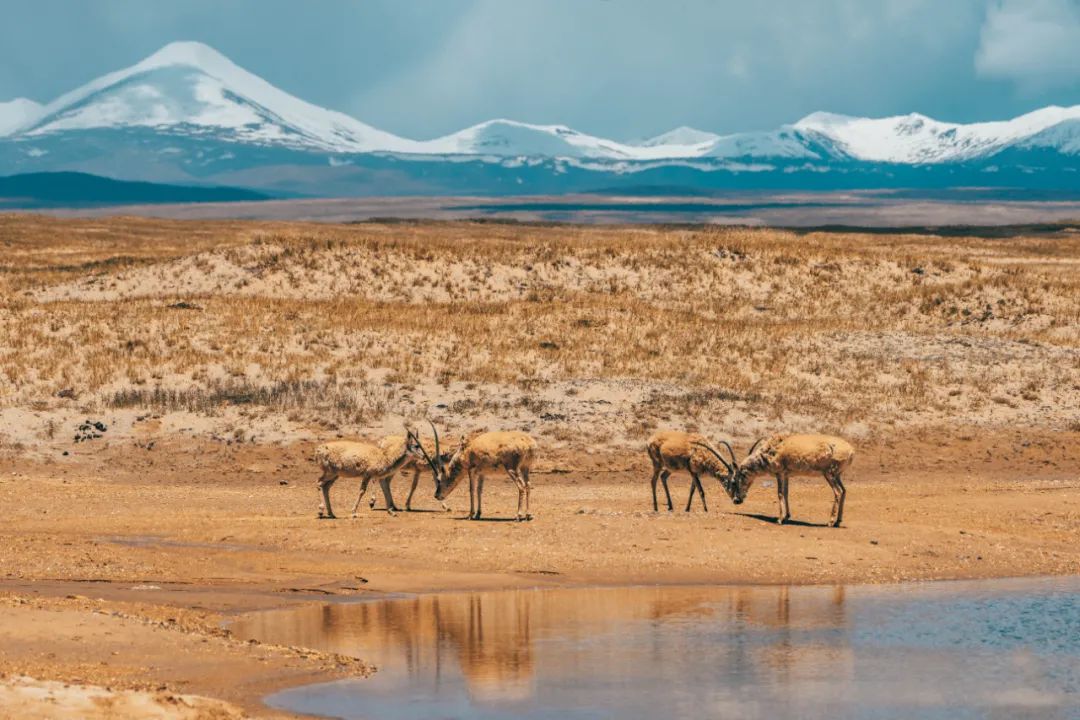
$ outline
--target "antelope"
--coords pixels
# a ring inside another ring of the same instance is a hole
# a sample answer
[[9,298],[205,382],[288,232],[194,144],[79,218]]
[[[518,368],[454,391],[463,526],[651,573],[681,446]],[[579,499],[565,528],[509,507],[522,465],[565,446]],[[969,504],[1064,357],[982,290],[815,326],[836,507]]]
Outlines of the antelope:
[[[537,442],[523,431],[483,432],[469,439],[463,437],[458,448],[453,454],[441,474],[437,474],[436,500],[442,501],[454,490],[464,476],[469,478],[470,500],[469,519],[480,520],[482,512],[482,496],[485,471],[502,467],[517,486],[519,495],[516,520],[532,520],[529,511],[529,496],[531,488],[529,478],[530,467],[535,455]],[[524,514],[521,508],[524,502]]]
[[755,442],[748,454],[741,463],[736,460],[734,453],[728,445],[731,462],[730,466],[709,444],[702,443],[698,446],[708,450],[719,460],[730,468],[728,478],[724,485],[733,502],[737,505],[743,502],[755,478],[769,473],[776,477],[779,508],[777,523],[782,524],[790,519],[788,496],[789,479],[793,475],[804,475],[822,473],[834,494],[834,501],[828,526],[840,527],[846,494],[841,475],[851,465],[856,451],[848,442],[838,437],[814,434],[776,435]]
[[674,431],[660,431],[655,433],[648,439],[647,450],[654,469],[651,481],[654,513],[658,511],[657,490],[657,480],[661,479],[667,502],[668,512],[674,510],[668,485],[670,474],[675,471],[687,471],[692,479],[689,498],[685,511],[690,511],[696,488],[700,495],[703,508],[707,513],[707,508],[704,491],[700,479],[701,475],[711,475],[724,484],[730,472],[730,466],[701,448],[710,448],[704,436],[699,434]]
[[[413,471],[411,486],[405,502],[405,512],[412,512],[411,502],[418,485],[421,473],[426,469],[430,469],[425,458],[411,455],[399,469],[400,471]],[[439,451],[437,433],[435,439],[432,443],[424,439],[421,443],[425,454],[439,467],[444,466],[449,460],[452,453]],[[360,492],[352,512],[355,516],[366,490],[366,484],[361,487]],[[380,445],[399,438],[392,436],[383,440]],[[369,505],[373,510],[376,501],[374,495],[370,500]],[[441,502],[443,511],[449,511],[450,507],[445,502]],[[433,475],[437,489],[439,479]],[[395,505],[393,510],[400,510]]]
[[354,441],[334,441],[322,444],[315,449],[314,460],[322,469],[322,474],[317,482],[322,498],[318,517],[332,519],[336,517],[333,513],[330,501],[329,490],[339,476],[361,477],[361,499],[371,479],[378,480],[387,503],[387,510],[392,515],[396,510],[390,493],[389,480],[411,457],[422,454],[434,471],[438,472],[433,462],[425,453],[415,429],[406,423],[404,436],[391,436],[376,444]]

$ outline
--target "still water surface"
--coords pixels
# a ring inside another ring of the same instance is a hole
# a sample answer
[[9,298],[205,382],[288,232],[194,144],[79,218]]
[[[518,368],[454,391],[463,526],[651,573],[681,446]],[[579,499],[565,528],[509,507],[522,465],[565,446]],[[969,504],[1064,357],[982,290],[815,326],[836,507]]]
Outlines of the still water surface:
[[427,595],[349,604],[330,604],[254,614],[231,626],[237,636],[355,655],[377,664],[380,670],[369,679],[346,680],[291,689],[269,697],[269,705],[301,713],[353,719],[488,718],[1080,718],[1080,577],[1047,579],[944,583],[880,587],[646,587],[537,590]]

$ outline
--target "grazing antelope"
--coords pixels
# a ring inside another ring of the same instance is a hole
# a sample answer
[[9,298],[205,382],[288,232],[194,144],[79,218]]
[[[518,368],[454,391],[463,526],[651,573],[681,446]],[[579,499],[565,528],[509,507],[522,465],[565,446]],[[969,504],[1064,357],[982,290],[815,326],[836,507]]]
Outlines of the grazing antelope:
[[[515,431],[481,433],[469,439],[463,439],[438,478],[436,499],[442,501],[454,490],[464,476],[468,476],[470,493],[470,506],[469,519],[481,520],[484,472],[502,467],[517,486],[519,494],[516,520],[531,520],[529,512],[529,496],[531,488],[529,474],[537,446],[536,441],[526,433]],[[521,508],[524,502],[524,514]]]
[[651,480],[654,512],[658,511],[657,492],[657,479],[661,480],[666,497],[668,511],[674,510],[668,486],[669,475],[675,471],[685,471],[690,474],[692,481],[686,511],[690,511],[695,490],[700,494],[703,508],[707,512],[704,490],[700,479],[702,475],[712,475],[724,485],[731,470],[729,465],[708,452],[709,447],[706,438],[700,434],[675,431],[659,431],[652,435],[647,441],[647,451],[653,466],[653,474]]
[[[426,458],[411,455],[399,469],[401,471],[413,471],[410,489],[405,502],[405,511],[412,511],[411,502],[418,485],[419,479],[422,472],[431,469]],[[435,441],[422,440],[422,445],[424,452],[436,466],[441,467],[448,462],[452,454],[451,452],[440,452],[436,433]],[[353,509],[353,515],[356,515],[359,506],[366,490],[366,485],[363,485]],[[380,445],[400,438],[392,436],[381,441]],[[443,511],[449,511],[450,507],[445,502],[441,502]],[[376,501],[374,495],[368,505],[373,509]],[[437,491],[438,485],[438,479],[433,472]],[[395,504],[393,509],[398,510]]]
[[[335,519],[330,502],[329,490],[339,476],[361,477],[361,498],[371,480],[379,480],[387,505],[387,509],[392,515],[395,509],[389,487],[389,480],[405,463],[409,458],[424,452],[416,430],[409,425],[405,425],[406,436],[392,436],[377,444],[354,441],[331,441],[315,448],[314,459],[323,471],[317,482],[322,499],[318,517]],[[434,463],[425,455],[428,462],[437,474]]]
[[[731,471],[725,486],[734,503],[742,504],[756,476],[771,474],[776,477],[779,506],[778,524],[782,524],[790,518],[788,495],[789,478],[793,475],[823,474],[834,494],[834,502],[828,525],[832,527],[840,527],[846,494],[841,475],[851,465],[856,451],[847,441],[834,436],[811,434],[798,435],[776,435],[756,442],[742,462],[737,462],[733,451],[728,447],[731,458]],[[716,450],[706,444],[700,444],[723,463],[727,464]]]

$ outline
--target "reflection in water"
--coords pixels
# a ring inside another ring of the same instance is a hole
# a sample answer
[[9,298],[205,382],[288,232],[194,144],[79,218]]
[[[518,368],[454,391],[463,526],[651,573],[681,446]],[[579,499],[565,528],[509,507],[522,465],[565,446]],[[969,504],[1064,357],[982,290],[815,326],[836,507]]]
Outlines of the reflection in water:
[[820,717],[1080,717],[1080,580],[937,584],[886,588],[790,588],[786,587],[566,589],[430,595],[353,604],[333,604],[249,615],[231,628],[238,636],[356,655],[380,666],[375,677],[299,688],[274,695],[268,702],[294,711],[351,718],[493,717]]

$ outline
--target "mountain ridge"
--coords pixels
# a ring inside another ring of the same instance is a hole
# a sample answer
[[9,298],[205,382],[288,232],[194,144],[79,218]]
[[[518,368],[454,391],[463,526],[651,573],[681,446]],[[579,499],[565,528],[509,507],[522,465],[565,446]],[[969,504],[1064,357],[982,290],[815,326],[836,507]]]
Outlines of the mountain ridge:
[[[918,113],[872,119],[818,111],[774,130],[720,134],[682,126],[639,143],[626,143],[584,133],[564,125],[543,125],[502,118],[490,120],[432,140],[411,140],[374,127],[343,113],[310,104],[280,89],[238,65],[208,45],[187,41],[171,43],[131,67],[108,73],[58,97],[44,106],[22,99],[0,104],[0,130],[7,126],[9,138],[33,139],[64,131],[148,127],[164,131],[221,132],[224,139],[335,153],[377,152],[428,155],[475,155],[584,158],[620,161],[646,161],[700,158],[814,158],[820,155],[809,147],[823,143],[855,160],[915,164],[966,161],[1043,134],[1044,146],[1056,125],[1080,119],[1080,106],[1042,108],[1009,120],[963,124],[940,121]],[[1067,155],[1080,153],[1070,134],[1062,149]]]
[[497,195],[586,191],[599,187],[682,187],[688,189],[835,189],[980,186],[1080,189],[1080,106],[1043,108],[1010,120],[967,124],[943,122],[918,113],[870,119],[817,111],[776,129],[722,135],[684,126],[639,142],[619,142],[559,124],[534,124],[498,117],[431,140],[414,140],[381,130],[343,113],[313,105],[278,88],[199,42],[171,43],[133,66],[96,78],[42,106],[27,99],[0,104],[0,125],[13,129],[0,135],[0,173],[78,171],[121,179],[174,184],[239,186],[275,193],[317,196],[462,194]]

